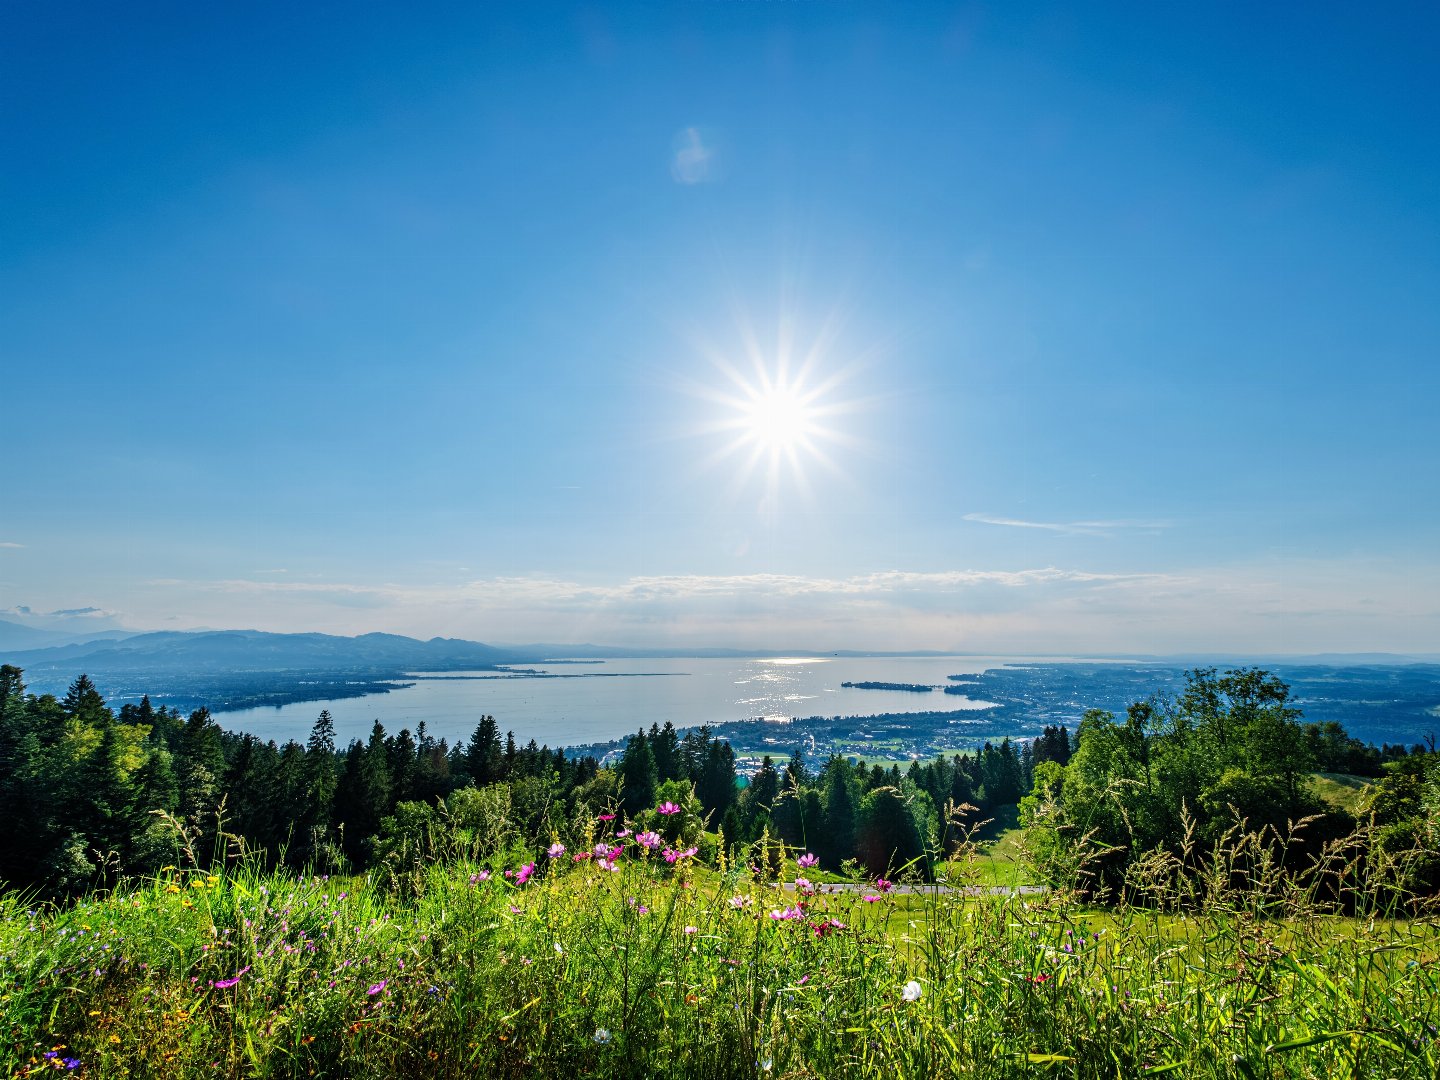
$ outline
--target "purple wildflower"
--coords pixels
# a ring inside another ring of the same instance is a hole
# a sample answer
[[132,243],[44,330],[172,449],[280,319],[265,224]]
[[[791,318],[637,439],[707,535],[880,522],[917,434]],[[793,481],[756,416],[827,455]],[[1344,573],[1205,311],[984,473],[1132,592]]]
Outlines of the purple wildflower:
[[808,852],[797,859],[797,865],[803,869],[808,869],[817,866],[819,862],[818,856]]
[[367,996],[375,996],[384,990],[387,984],[388,980],[381,980],[381,981],[370,986],[367,991]]
[[248,965],[239,971],[233,978],[217,981],[210,984],[217,989],[229,989],[239,984],[243,976],[250,970],[250,966]]

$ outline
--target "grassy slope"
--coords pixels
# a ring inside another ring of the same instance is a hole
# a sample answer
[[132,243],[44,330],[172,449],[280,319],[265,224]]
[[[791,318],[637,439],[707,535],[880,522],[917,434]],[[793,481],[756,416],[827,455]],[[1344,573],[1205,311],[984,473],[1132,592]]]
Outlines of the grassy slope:
[[1168,1066],[1186,1076],[1434,1076],[1440,1065],[1432,1025],[1440,1024],[1440,936],[1431,922],[1356,924],[1312,917],[1269,922],[1219,908],[1189,919],[1155,918],[1131,911],[1084,913],[1052,895],[1041,900],[839,896],[814,899],[798,918],[779,918],[795,899],[743,878],[696,870],[688,883],[644,862],[607,875],[589,863],[542,872],[525,886],[470,877],[478,868],[431,868],[420,896],[400,901],[361,881],[291,880],[241,871],[225,877],[180,873],[63,911],[29,912],[17,896],[0,899],[0,1071],[53,1073],[69,1057],[82,1075],[792,1076],[1129,1076]]
[[1340,773],[1314,773],[1310,781],[1312,790],[1329,804],[1339,809],[1358,815],[1367,792],[1372,782],[1369,778]]
[[984,886],[1017,886],[1037,883],[1024,858],[1023,849],[1024,830],[1019,826],[1018,806],[1008,805],[997,808],[988,822],[976,830],[972,838],[977,849],[973,857],[952,861],[946,868],[947,877]]

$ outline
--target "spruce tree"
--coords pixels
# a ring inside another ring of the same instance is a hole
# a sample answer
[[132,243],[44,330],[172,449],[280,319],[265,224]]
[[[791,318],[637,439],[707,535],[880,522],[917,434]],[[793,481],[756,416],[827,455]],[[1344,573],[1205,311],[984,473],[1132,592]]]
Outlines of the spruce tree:
[[847,761],[838,754],[833,754],[820,775],[824,785],[825,809],[825,827],[822,841],[818,843],[816,853],[828,869],[837,869],[842,860],[855,856],[856,811],[852,788],[852,770]]
[[642,731],[630,737],[620,763],[620,797],[625,813],[632,817],[654,806],[657,783],[657,772],[654,758],[646,734]]

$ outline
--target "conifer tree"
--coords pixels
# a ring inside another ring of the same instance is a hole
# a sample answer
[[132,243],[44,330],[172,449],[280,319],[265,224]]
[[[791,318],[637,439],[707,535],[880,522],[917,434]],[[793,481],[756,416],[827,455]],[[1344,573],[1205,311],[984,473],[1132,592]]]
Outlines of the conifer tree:
[[699,778],[696,784],[697,792],[709,820],[723,819],[737,803],[737,774],[735,754],[728,741],[710,738],[707,744]]
[[487,714],[482,716],[468,743],[466,754],[466,765],[473,784],[478,788],[499,781],[504,767],[504,753],[497,724],[493,716]]
[[657,769],[649,742],[642,730],[628,740],[620,765],[620,797],[625,813],[633,816],[654,806],[657,783]]
[[824,789],[825,811],[825,827],[822,840],[817,846],[816,853],[828,869],[838,869],[840,862],[855,855],[856,811],[852,782],[852,771],[848,762],[838,754],[833,754],[821,774]]

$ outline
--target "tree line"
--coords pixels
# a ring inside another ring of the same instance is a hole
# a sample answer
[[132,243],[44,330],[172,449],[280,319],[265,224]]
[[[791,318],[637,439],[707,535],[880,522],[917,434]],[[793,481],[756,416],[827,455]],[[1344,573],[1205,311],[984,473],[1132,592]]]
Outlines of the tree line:
[[[752,775],[741,775],[733,747],[704,726],[680,734],[670,723],[635,732],[612,763],[525,743],[484,715],[468,740],[451,745],[419,727],[390,734],[377,721],[367,737],[339,747],[329,712],[321,712],[306,741],[278,743],[223,730],[203,707],[186,716],[145,699],[113,711],[86,675],[78,677],[63,697],[27,694],[19,668],[0,666],[0,797],[12,812],[0,818],[0,882],[61,898],[187,859],[196,864],[246,854],[275,866],[362,870],[380,865],[418,837],[467,822],[521,848],[579,838],[600,813],[639,820],[666,801],[684,811],[669,824],[696,840],[744,859],[765,848],[810,850],[825,869],[884,874],[904,865],[927,877],[974,825],[1018,802],[1042,865],[1057,869],[1082,836],[1093,853],[1086,879],[1096,891],[1122,886],[1142,852],[1192,850],[1213,844],[1239,819],[1277,835],[1305,819],[1309,851],[1356,828],[1355,818],[1318,800],[1307,779],[1316,770],[1376,777],[1369,808],[1391,848],[1439,846],[1440,775],[1427,748],[1365,746],[1334,723],[1303,724],[1284,683],[1259,670],[1192,672],[1180,697],[1135,702],[1122,720],[1098,710],[1087,713],[1076,731],[1052,724],[1030,740],[1010,740],[908,766],[871,764],[838,755],[811,763],[798,749],[785,760],[765,755]],[[1418,861],[1409,871],[1414,888],[1440,891],[1440,861]]]

